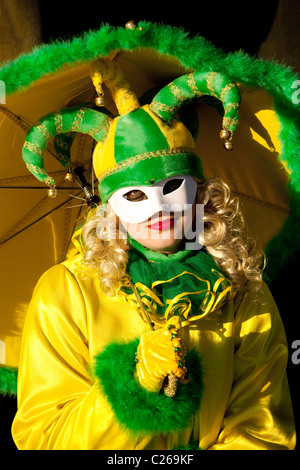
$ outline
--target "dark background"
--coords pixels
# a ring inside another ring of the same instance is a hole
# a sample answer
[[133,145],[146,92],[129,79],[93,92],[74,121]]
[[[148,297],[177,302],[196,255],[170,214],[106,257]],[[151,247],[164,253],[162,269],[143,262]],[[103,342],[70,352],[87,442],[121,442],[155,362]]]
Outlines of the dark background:
[[[140,2],[134,2],[132,7],[126,2],[113,3],[87,0],[80,2],[57,0],[48,1],[30,0],[0,0],[0,61],[12,60],[24,51],[29,51],[33,46],[78,35],[90,29],[98,29],[101,24],[106,23],[117,26],[124,26],[126,22],[132,19],[136,22],[143,20],[174,25],[204,37],[227,52],[241,49],[250,54],[269,59],[273,59],[291,66],[299,73],[299,32],[300,4],[299,0],[284,0],[240,2],[211,2],[207,1],[189,2],[145,2],[143,7]],[[280,310],[286,331],[290,353],[288,368],[288,374],[297,428],[300,429],[300,411],[298,402],[300,365],[292,364],[291,357],[293,351],[291,347],[294,340],[300,339],[300,307],[297,298],[299,279],[298,268],[300,257],[300,252],[290,263],[270,287]],[[10,425],[16,410],[16,399],[8,397],[0,397],[0,449],[15,450],[10,434]]]

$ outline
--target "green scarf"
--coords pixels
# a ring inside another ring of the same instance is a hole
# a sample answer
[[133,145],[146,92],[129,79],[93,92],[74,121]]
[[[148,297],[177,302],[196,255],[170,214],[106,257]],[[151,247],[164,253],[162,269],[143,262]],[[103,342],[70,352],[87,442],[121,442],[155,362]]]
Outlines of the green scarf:
[[183,250],[176,253],[168,255],[150,250],[130,238],[129,242],[131,247],[127,269],[130,277],[151,320],[157,323],[164,323],[174,315],[180,315],[183,326],[219,308],[228,300],[232,290],[232,284],[225,276],[210,254],[203,249],[198,251]]

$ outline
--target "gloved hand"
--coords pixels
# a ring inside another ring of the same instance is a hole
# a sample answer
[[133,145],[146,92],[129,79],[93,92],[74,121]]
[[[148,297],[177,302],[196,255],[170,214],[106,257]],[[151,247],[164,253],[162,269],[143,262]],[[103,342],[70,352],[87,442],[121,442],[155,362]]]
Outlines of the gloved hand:
[[186,378],[187,371],[185,367],[184,358],[186,355],[186,350],[181,340],[179,333],[180,325],[180,318],[175,316],[168,321],[166,328],[162,328],[142,335],[140,341],[137,352],[137,357],[136,376],[139,382],[143,387],[152,392],[159,392],[163,384],[165,377],[173,374],[178,380],[186,383],[189,379]]

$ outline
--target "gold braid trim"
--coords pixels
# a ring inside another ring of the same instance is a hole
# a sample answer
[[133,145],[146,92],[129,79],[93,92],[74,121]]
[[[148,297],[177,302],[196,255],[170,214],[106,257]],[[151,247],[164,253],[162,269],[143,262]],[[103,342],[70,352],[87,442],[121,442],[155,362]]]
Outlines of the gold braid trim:
[[228,129],[230,127],[234,125],[235,127],[238,123],[238,117],[232,118],[224,117],[223,120],[223,127],[224,129]]
[[240,106],[239,102],[232,102],[234,103],[229,103],[224,109],[225,113],[226,113],[232,110],[233,109],[238,110]]
[[78,132],[78,130],[82,122],[84,116],[87,110],[87,108],[85,107],[81,108],[80,108],[76,115],[71,128],[71,132]]
[[199,91],[195,81],[194,74],[195,73],[192,73],[187,75],[187,83],[189,87],[192,91],[195,96],[200,97],[204,95],[205,94]]
[[40,156],[41,157],[43,157],[43,151],[40,146],[38,146],[30,142],[26,141],[24,144],[24,148],[30,151],[31,152],[36,154]]
[[51,140],[52,136],[47,128],[43,123],[39,122],[38,122],[36,126],[36,128],[43,136],[47,142],[47,143]]
[[97,126],[89,130],[88,134],[95,138],[95,136],[99,133],[103,134],[101,140],[101,141],[103,144],[106,140],[109,133],[109,131],[113,121],[111,118],[107,117]]
[[[169,114],[174,115],[178,108],[186,101],[188,101],[187,97],[183,95],[179,87],[173,82],[167,85],[168,88],[177,101],[177,103],[173,106],[162,103],[154,100],[149,106],[150,110],[156,114],[160,115],[160,112],[165,112]],[[197,87],[193,73],[187,75],[187,84],[195,97],[200,97],[204,95],[204,93],[200,92]]]
[[34,176],[37,175],[41,175],[47,177],[42,181],[46,184],[50,186],[53,186],[55,183],[53,179],[47,172],[45,169],[30,163],[25,162],[25,164],[27,168]]
[[32,164],[25,162],[25,164],[27,168],[30,172],[35,173],[41,175],[47,176],[48,175],[45,169],[40,167],[33,164]]
[[178,86],[173,82],[172,82],[166,87],[168,87],[170,91],[176,99],[178,102],[176,106],[177,106],[181,103],[185,101],[186,99],[182,93],[181,92]]
[[55,182],[52,177],[48,176],[49,177],[45,178],[43,182],[48,185],[51,186],[55,186]]
[[55,113],[54,115],[54,119],[56,131],[57,134],[63,133],[63,128],[62,115],[58,113]]
[[149,105],[149,108],[153,113],[158,114],[161,112],[164,112],[173,114],[177,106],[176,107],[174,106],[166,105],[166,104],[155,101],[151,101],[153,102]]
[[222,90],[220,96],[221,101],[223,102],[226,94],[227,94],[227,92],[231,90],[231,89],[236,87],[236,84],[232,82],[232,83],[227,84]]
[[108,176],[131,165],[133,165],[140,161],[159,157],[168,155],[187,154],[195,154],[195,150],[191,148],[179,147],[172,148],[166,149],[150,152],[148,152],[131,157],[125,160],[113,167],[109,168],[99,176],[98,181],[100,183]]
[[214,79],[217,74],[217,72],[212,72],[208,74],[206,82],[206,85],[212,96],[213,96],[219,99],[219,98],[214,88],[213,83]]

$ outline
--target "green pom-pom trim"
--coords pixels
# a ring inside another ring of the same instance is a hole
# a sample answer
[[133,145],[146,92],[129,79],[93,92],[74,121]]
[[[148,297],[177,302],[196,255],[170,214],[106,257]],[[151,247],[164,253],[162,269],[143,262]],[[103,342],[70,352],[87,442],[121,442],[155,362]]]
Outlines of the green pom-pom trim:
[[7,395],[12,396],[16,396],[17,394],[17,380],[18,372],[17,368],[14,368],[6,366],[0,366],[0,395],[6,396]]
[[114,343],[109,345],[100,353],[95,358],[94,374],[101,384],[119,422],[128,429],[136,433],[147,433],[156,434],[174,432],[183,430],[191,423],[191,419],[199,409],[203,390],[203,376],[200,357],[195,350],[188,352],[185,362],[191,379],[188,384],[182,384],[178,382],[176,396],[172,398],[165,396],[162,392],[158,394],[149,392],[140,386],[134,377],[135,367],[135,355],[140,340],[136,340],[129,343]]

